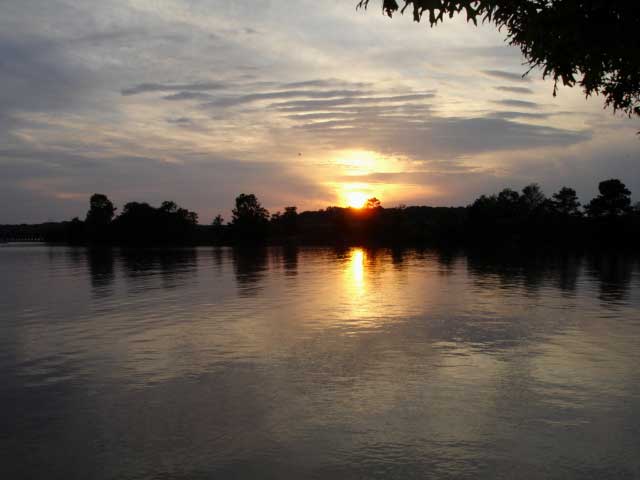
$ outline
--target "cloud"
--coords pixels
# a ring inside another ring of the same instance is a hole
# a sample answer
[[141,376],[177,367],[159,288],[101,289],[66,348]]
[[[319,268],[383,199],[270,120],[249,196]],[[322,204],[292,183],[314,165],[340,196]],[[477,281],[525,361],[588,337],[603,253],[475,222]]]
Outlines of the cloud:
[[432,136],[431,144],[441,150],[453,154],[469,154],[495,151],[546,148],[553,146],[563,146],[576,144],[588,140],[591,136],[588,132],[574,131],[551,127],[535,125],[495,118],[485,117],[478,118],[458,118],[442,119],[435,121],[431,128]]
[[529,108],[536,109],[540,107],[540,105],[534,102],[520,100],[512,99],[505,99],[503,100],[494,100],[493,103],[510,107]]
[[139,95],[137,94],[160,92],[196,91],[198,92],[205,91],[222,90],[229,86],[222,82],[202,82],[204,83],[180,84],[143,83],[121,90],[121,94],[124,96]]
[[506,86],[496,86],[498,87],[493,87],[497,90],[506,92],[511,93],[515,93],[528,95],[529,94],[533,94],[534,92],[532,89],[524,87]]
[[286,90],[284,91],[275,91],[259,93],[253,93],[244,95],[224,97],[218,98],[207,103],[204,107],[212,108],[219,107],[230,107],[254,102],[264,100],[285,99],[290,98],[318,98],[322,99],[327,98],[345,98],[358,97],[366,93],[358,90],[331,90],[327,91],[307,90]]
[[[117,202],[136,199],[156,204],[167,197],[198,211],[203,219],[228,208],[238,190],[255,191],[269,207],[281,208],[285,203],[316,207],[336,200],[325,184],[342,172],[320,167],[344,150],[367,150],[381,155],[401,157],[413,180],[438,192],[440,200],[458,204],[494,185],[550,178],[570,184],[583,164],[589,176],[603,173],[593,165],[609,165],[609,152],[615,151],[622,129],[636,142],[637,125],[601,111],[600,99],[584,101],[578,89],[561,91],[562,95],[543,103],[534,94],[532,78],[521,78],[522,62],[518,49],[506,46],[500,33],[489,26],[474,27],[454,21],[445,29],[426,30],[355,12],[335,1],[318,10],[312,0],[293,2],[162,2],[162,6],[140,0],[127,11],[118,1],[86,2],[34,0],[27,2],[8,2],[0,17],[0,194],[3,204],[0,220],[28,221],[84,215],[87,206],[77,197],[96,190],[112,193]],[[628,161],[613,154],[610,173],[633,172]],[[368,179],[383,182],[407,181],[381,170]],[[411,196],[407,204],[426,199]],[[499,171],[489,171],[500,161]]]
[[161,97],[165,100],[174,101],[190,101],[194,100],[199,101],[205,101],[209,100],[214,97],[209,94],[201,92],[188,92],[185,91],[174,94]]
[[310,87],[327,88],[343,87],[347,86],[350,88],[364,89],[372,86],[371,83],[363,82],[353,82],[336,79],[315,79],[313,80],[308,80],[281,84],[280,87],[283,89],[310,88]]
[[451,47],[450,50],[463,57],[473,57],[471,58],[480,57],[488,57],[492,59],[497,58],[504,58],[508,60],[520,60],[522,55],[518,48],[508,45],[492,45],[493,46],[461,47]]
[[295,127],[315,137],[316,141],[323,140],[336,148],[348,148],[352,145],[360,145],[365,148],[389,154],[400,154],[419,160],[449,158],[453,159],[492,152],[528,149],[532,150],[560,146],[568,146],[586,141],[592,136],[587,131],[573,131],[512,121],[491,116],[485,117],[454,117],[446,118],[434,117],[408,124],[401,120],[396,122],[392,119],[368,118],[353,118],[304,123]]
[[530,82],[532,79],[528,76],[524,76],[521,74],[506,71],[498,70],[483,70],[483,73],[491,77],[497,78],[502,80],[506,80],[518,82]]
[[[281,112],[294,123],[293,127],[309,136],[304,138],[310,142],[319,142],[337,148],[348,148],[352,145],[359,145],[376,151],[402,154],[420,160],[427,158],[434,160],[446,157],[455,158],[466,155],[477,155],[485,152],[540,148],[580,143],[590,138],[589,132],[526,123],[527,119],[543,120],[551,116],[552,112],[490,112],[480,116],[443,116],[438,109],[438,97],[432,92],[427,93],[407,91],[389,95],[380,90],[369,96],[312,100],[295,100],[272,103],[266,107]],[[502,105],[529,108],[542,108],[536,103],[510,99],[493,102]]]
[[305,112],[313,110],[349,108],[356,106],[379,106],[387,104],[403,104],[415,100],[427,100],[435,97],[434,93],[418,93],[414,94],[387,96],[367,96],[344,98],[338,98],[327,100],[302,100],[274,103],[269,106],[281,111],[292,112]]
[[307,113],[295,114],[287,115],[287,119],[288,118],[295,121],[301,121],[301,122],[313,120],[334,120],[338,118],[354,118],[354,112],[321,112],[319,113]]
[[192,119],[191,119],[187,117],[180,117],[176,118],[167,118],[166,121],[171,124],[180,125],[190,125],[193,123]]
[[509,120],[521,118],[522,119],[546,119],[554,115],[553,113],[549,112],[530,112],[508,111],[501,111],[499,112],[492,112],[489,116],[502,119]]

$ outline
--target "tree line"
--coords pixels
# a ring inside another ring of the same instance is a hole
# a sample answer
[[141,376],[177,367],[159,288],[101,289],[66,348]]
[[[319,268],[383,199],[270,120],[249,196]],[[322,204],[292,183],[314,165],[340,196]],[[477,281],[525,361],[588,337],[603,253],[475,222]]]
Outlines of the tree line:
[[85,221],[76,218],[68,222],[38,226],[0,227],[0,238],[11,238],[10,228],[23,228],[33,237],[38,236],[46,240],[82,244],[130,244],[143,245],[170,244],[218,244],[229,245],[254,243],[345,244],[439,244],[467,246],[516,244],[577,246],[597,244],[640,245],[640,204],[632,205],[630,191],[620,180],[611,179],[599,183],[599,194],[585,205],[581,205],[574,189],[565,186],[548,198],[537,184],[531,184],[519,191],[507,188],[495,194],[480,196],[468,207],[401,206],[385,209],[377,198],[371,198],[361,209],[331,206],[321,210],[300,212],[294,205],[272,214],[262,206],[255,194],[241,194],[236,198],[230,222],[219,215],[208,225],[199,224],[197,214],[169,200],[157,207],[137,202],[126,203],[118,215],[116,207],[106,195],[97,193],[91,196]]

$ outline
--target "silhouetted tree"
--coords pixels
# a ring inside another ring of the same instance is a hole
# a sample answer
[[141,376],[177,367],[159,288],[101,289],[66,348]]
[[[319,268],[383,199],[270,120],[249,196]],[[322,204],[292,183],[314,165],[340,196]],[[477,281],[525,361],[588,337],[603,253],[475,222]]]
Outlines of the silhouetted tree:
[[381,208],[381,202],[377,198],[373,197],[366,201],[365,208],[368,209],[376,209]]
[[497,199],[498,204],[504,208],[512,209],[516,207],[519,202],[520,197],[518,193],[512,189],[506,188],[499,192]]
[[592,217],[616,217],[629,212],[631,203],[631,193],[621,181],[617,179],[611,179],[599,183],[599,189],[600,195],[592,200],[586,207],[588,215]]
[[159,209],[163,212],[166,213],[173,213],[177,212],[178,208],[178,206],[175,202],[171,201],[163,201]]
[[269,212],[263,208],[257,198],[254,194],[240,194],[235,201],[235,207],[232,211],[233,216],[232,225],[234,234],[238,240],[261,240],[266,237],[269,218]]
[[147,203],[133,202],[129,202],[124,205],[122,212],[114,223],[118,240],[122,242],[131,242],[135,243],[150,242],[154,242],[159,233],[160,227],[157,220],[156,210]]
[[271,234],[277,237],[292,237],[297,233],[298,227],[298,216],[297,207],[293,206],[285,207],[284,213],[277,212],[271,215],[270,222],[271,230]]
[[538,208],[542,206],[546,198],[539,185],[534,183],[523,188],[522,193],[520,200],[526,212],[531,212]]
[[278,224],[282,221],[281,220],[282,215],[280,211],[276,211],[276,212],[271,214],[270,216],[270,220],[272,224]]
[[197,222],[197,214],[186,209],[179,207],[174,201],[164,201],[159,208],[155,208],[146,203],[130,202],[124,206],[122,214],[114,222],[117,239],[121,242],[130,243],[181,243],[190,242],[194,235]]
[[298,229],[298,214],[296,205],[286,207],[281,219],[285,235],[290,236],[296,234]]
[[105,195],[96,194],[91,199],[91,208],[84,223],[77,219],[68,222],[33,225],[0,225],[0,238],[29,240],[40,239],[53,242],[109,242],[145,244],[170,243],[181,244],[204,243],[230,244],[266,240],[268,236],[272,242],[293,243],[350,244],[422,245],[511,246],[521,245],[570,248],[587,246],[638,245],[640,236],[640,204],[631,207],[630,192],[620,180],[612,179],[599,183],[600,195],[587,205],[588,217],[582,215],[575,190],[565,187],[547,200],[537,184],[528,185],[520,193],[508,187],[496,194],[479,196],[470,206],[453,208],[421,206],[382,208],[376,198],[370,199],[364,209],[332,207],[316,211],[298,212],[296,207],[290,206],[271,216],[252,193],[237,196],[231,225],[226,225],[219,214],[210,225],[198,225],[196,213],[180,207],[173,201],[164,201],[157,209],[147,203],[129,202],[124,206],[121,214],[113,220],[114,207]]
[[93,227],[102,227],[108,225],[113,219],[116,209],[113,204],[106,195],[95,193],[90,197],[90,208],[87,214],[86,219],[87,224]]
[[552,205],[554,210],[564,216],[581,216],[580,208],[580,204],[575,190],[567,187],[562,187],[558,192],[553,195]]
[[90,197],[90,208],[87,214],[85,224],[86,231],[88,238],[92,241],[104,241],[108,240],[109,234],[109,228],[115,213],[116,208],[106,195],[95,193]]
[[215,243],[223,243],[226,239],[226,235],[228,228],[224,224],[224,220],[222,215],[218,214],[213,220],[211,226],[211,240]]
[[215,228],[219,228],[223,226],[224,222],[222,215],[218,214],[214,219],[212,222],[212,226]]
[[84,242],[84,224],[78,217],[74,217],[69,223],[67,228],[66,237],[66,241],[72,244],[76,244]]
[[182,223],[191,226],[195,226],[198,222],[198,217],[197,213],[183,208],[178,208],[175,213]]
[[498,212],[497,213],[498,217],[503,223],[512,221],[521,216],[521,202],[519,193],[509,188],[505,188],[498,194],[497,199]]
[[[544,77],[550,76],[555,80],[554,95],[559,81],[568,86],[580,85],[588,96],[600,93],[604,95],[606,104],[629,115],[640,115],[640,27],[640,2],[630,0],[405,0],[402,12],[411,5],[415,21],[420,21],[426,13],[431,27],[464,10],[468,20],[476,24],[479,18],[493,23],[500,29],[505,28],[510,44],[519,47],[530,66],[541,68]],[[400,8],[396,0],[382,0],[383,11],[390,16]],[[366,7],[371,0],[359,0],[358,7]]]

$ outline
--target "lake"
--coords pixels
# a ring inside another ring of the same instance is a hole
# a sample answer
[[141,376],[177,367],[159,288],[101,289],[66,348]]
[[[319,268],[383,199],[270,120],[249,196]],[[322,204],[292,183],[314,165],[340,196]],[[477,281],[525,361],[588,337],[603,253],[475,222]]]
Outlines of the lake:
[[31,244],[0,244],[0,471],[5,479],[150,479],[269,478],[610,479],[640,478],[640,265],[639,258],[620,253],[593,255],[566,254],[486,255],[433,251],[344,248],[206,248],[166,250],[100,250]]

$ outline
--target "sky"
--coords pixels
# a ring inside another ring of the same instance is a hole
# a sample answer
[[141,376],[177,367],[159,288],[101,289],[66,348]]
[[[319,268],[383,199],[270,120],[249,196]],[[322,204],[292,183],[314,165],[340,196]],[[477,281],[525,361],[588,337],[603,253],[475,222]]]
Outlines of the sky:
[[584,202],[596,195],[599,180],[621,178],[640,201],[640,121],[604,110],[602,97],[585,98],[580,88],[563,88],[553,97],[553,82],[535,71],[522,78],[527,68],[518,49],[505,44],[503,34],[490,25],[473,26],[460,16],[434,28],[414,23],[409,15],[385,18],[374,0],[367,11],[355,9],[356,0],[5,0],[0,3],[0,223],[55,221],[85,216],[92,192],[106,193],[120,209],[129,200],[158,205],[168,199],[199,214],[200,223],[208,223],[220,212],[227,221],[236,195],[253,192],[272,213],[292,204],[303,210],[348,205],[354,198],[376,196],[388,207],[417,204],[445,206],[467,205],[480,195],[537,182],[549,196],[564,185],[574,187]]

